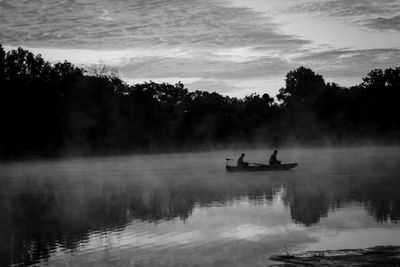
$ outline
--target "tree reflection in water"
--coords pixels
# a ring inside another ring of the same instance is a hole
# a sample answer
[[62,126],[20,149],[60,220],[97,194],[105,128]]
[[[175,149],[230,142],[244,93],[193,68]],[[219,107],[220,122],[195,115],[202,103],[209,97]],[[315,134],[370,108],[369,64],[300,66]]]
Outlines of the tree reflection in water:
[[9,178],[4,178],[1,182],[2,189],[0,203],[1,222],[0,227],[0,266],[8,265],[12,263],[33,264],[48,257],[57,249],[72,251],[77,250],[80,244],[88,240],[89,234],[95,231],[109,231],[123,228],[134,219],[154,223],[178,218],[185,220],[189,218],[195,206],[226,205],[233,199],[239,199],[245,197],[254,204],[270,205],[278,189],[284,189],[284,205],[289,208],[292,220],[296,223],[308,226],[316,224],[331,211],[355,202],[363,205],[367,211],[379,221],[390,221],[396,223],[400,220],[400,191],[399,182],[396,175],[383,175],[377,179],[364,178],[359,176],[333,176],[328,179],[316,179],[315,176],[297,178],[288,176],[277,179],[262,179],[244,174],[205,181],[189,178],[169,178],[152,184],[140,179],[124,180],[125,182],[109,180],[90,180],[82,187],[72,184],[72,190],[57,190],[54,185],[55,177],[40,178],[40,183],[35,183],[35,177],[27,178],[23,186],[19,187],[17,192],[7,191],[7,185],[12,183]]

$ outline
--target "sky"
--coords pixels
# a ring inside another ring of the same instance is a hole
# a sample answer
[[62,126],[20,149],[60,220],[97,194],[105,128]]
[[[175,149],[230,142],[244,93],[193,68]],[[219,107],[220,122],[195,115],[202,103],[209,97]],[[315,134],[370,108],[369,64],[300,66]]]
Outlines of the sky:
[[148,81],[176,83],[181,80],[190,91],[197,90],[215,91],[225,95],[241,97],[252,93],[276,95],[285,82],[285,74],[301,65],[307,67],[322,75],[327,82],[336,82],[344,86],[356,85],[373,69],[400,66],[400,1],[394,0],[102,0],[0,0],[0,43],[8,50],[20,46],[35,53],[40,53],[46,60],[57,62],[66,60],[86,68],[99,64],[105,64],[118,69],[119,77],[130,84]]

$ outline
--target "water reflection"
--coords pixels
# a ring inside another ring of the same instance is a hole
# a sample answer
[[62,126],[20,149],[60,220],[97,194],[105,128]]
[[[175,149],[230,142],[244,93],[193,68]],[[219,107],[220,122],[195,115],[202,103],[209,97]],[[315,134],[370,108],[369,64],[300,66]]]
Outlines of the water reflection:
[[[79,263],[80,257],[92,255],[94,261],[123,259],[120,253],[135,248],[135,257],[164,249],[189,249],[201,246],[204,251],[211,251],[219,246],[232,243],[225,256],[231,258],[237,249],[241,249],[241,258],[245,257],[242,242],[250,242],[252,250],[247,250],[248,256],[253,253],[265,254],[265,250],[277,249],[279,242],[310,242],[302,231],[318,224],[323,225],[320,221],[343,208],[350,207],[356,211],[365,210],[379,222],[396,224],[400,219],[400,186],[398,165],[399,155],[395,153],[394,164],[381,164],[381,168],[369,167],[372,160],[376,162],[381,154],[374,152],[374,157],[362,157],[349,162],[345,159],[331,161],[341,151],[331,152],[329,165],[323,158],[324,168],[310,168],[312,161],[303,161],[300,169],[290,172],[262,174],[247,173],[227,174],[223,169],[220,161],[225,153],[206,153],[169,156],[167,161],[163,156],[105,158],[76,161],[37,162],[1,165],[0,198],[0,265],[19,264],[30,265],[46,260],[53,261],[58,258],[70,257],[71,262]],[[103,258],[98,258],[97,251],[102,251]],[[268,245],[264,239],[267,235],[270,240]],[[130,258],[129,264],[137,260]],[[221,262],[228,260],[221,258]]]

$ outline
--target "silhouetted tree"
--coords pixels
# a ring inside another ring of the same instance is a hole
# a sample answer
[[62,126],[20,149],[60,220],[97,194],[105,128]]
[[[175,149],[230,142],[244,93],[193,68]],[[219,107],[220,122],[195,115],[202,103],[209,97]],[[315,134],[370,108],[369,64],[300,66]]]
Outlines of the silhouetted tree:
[[5,75],[5,67],[6,53],[2,45],[0,43],[0,80],[2,84],[4,83]]
[[387,137],[397,140],[400,132],[399,108],[400,68],[371,71],[360,85],[345,88],[333,83],[326,84],[322,76],[305,67],[300,67],[286,74],[286,85],[277,94],[278,104],[268,95],[251,94],[240,99],[223,96],[215,92],[197,91],[190,93],[181,82],[174,84],[149,82],[129,86],[104,66],[98,66],[96,70],[89,73],[67,61],[51,64],[41,57],[21,48],[6,52],[0,44],[0,123],[2,127],[0,134],[0,158],[35,156],[52,156],[67,153],[117,153],[141,150],[150,151],[177,149],[187,145],[217,144],[240,141],[260,141],[275,145],[290,139],[307,142],[328,138],[342,140],[346,138]]
[[308,109],[312,108],[316,101],[320,91],[325,89],[325,84],[324,80],[322,76],[315,73],[310,69],[304,67],[300,67],[297,69],[289,72],[286,76],[286,86],[280,89],[277,96],[278,100],[282,101],[282,105],[287,108],[296,109]]
[[363,89],[362,100],[364,101],[365,111],[368,116],[368,123],[373,125],[370,126],[372,129],[381,133],[386,133],[387,130],[399,130],[400,120],[398,115],[400,110],[398,103],[398,100],[400,96],[400,68],[398,67],[393,69],[390,68],[385,70],[376,69],[370,72],[363,80],[361,87]]

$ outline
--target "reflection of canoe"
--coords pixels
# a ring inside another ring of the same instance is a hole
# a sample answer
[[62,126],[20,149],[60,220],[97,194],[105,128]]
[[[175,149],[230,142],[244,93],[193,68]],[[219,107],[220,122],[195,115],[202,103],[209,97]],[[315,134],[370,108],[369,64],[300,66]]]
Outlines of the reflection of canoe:
[[234,172],[253,171],[276,171],[289,170],[299,165],[296,163],[289,163],[291,164],[271,165],[267,165],[247,166],[242,166],[240,167],[236,166],[232,166],[226,165],[226,170],[229,172]]

